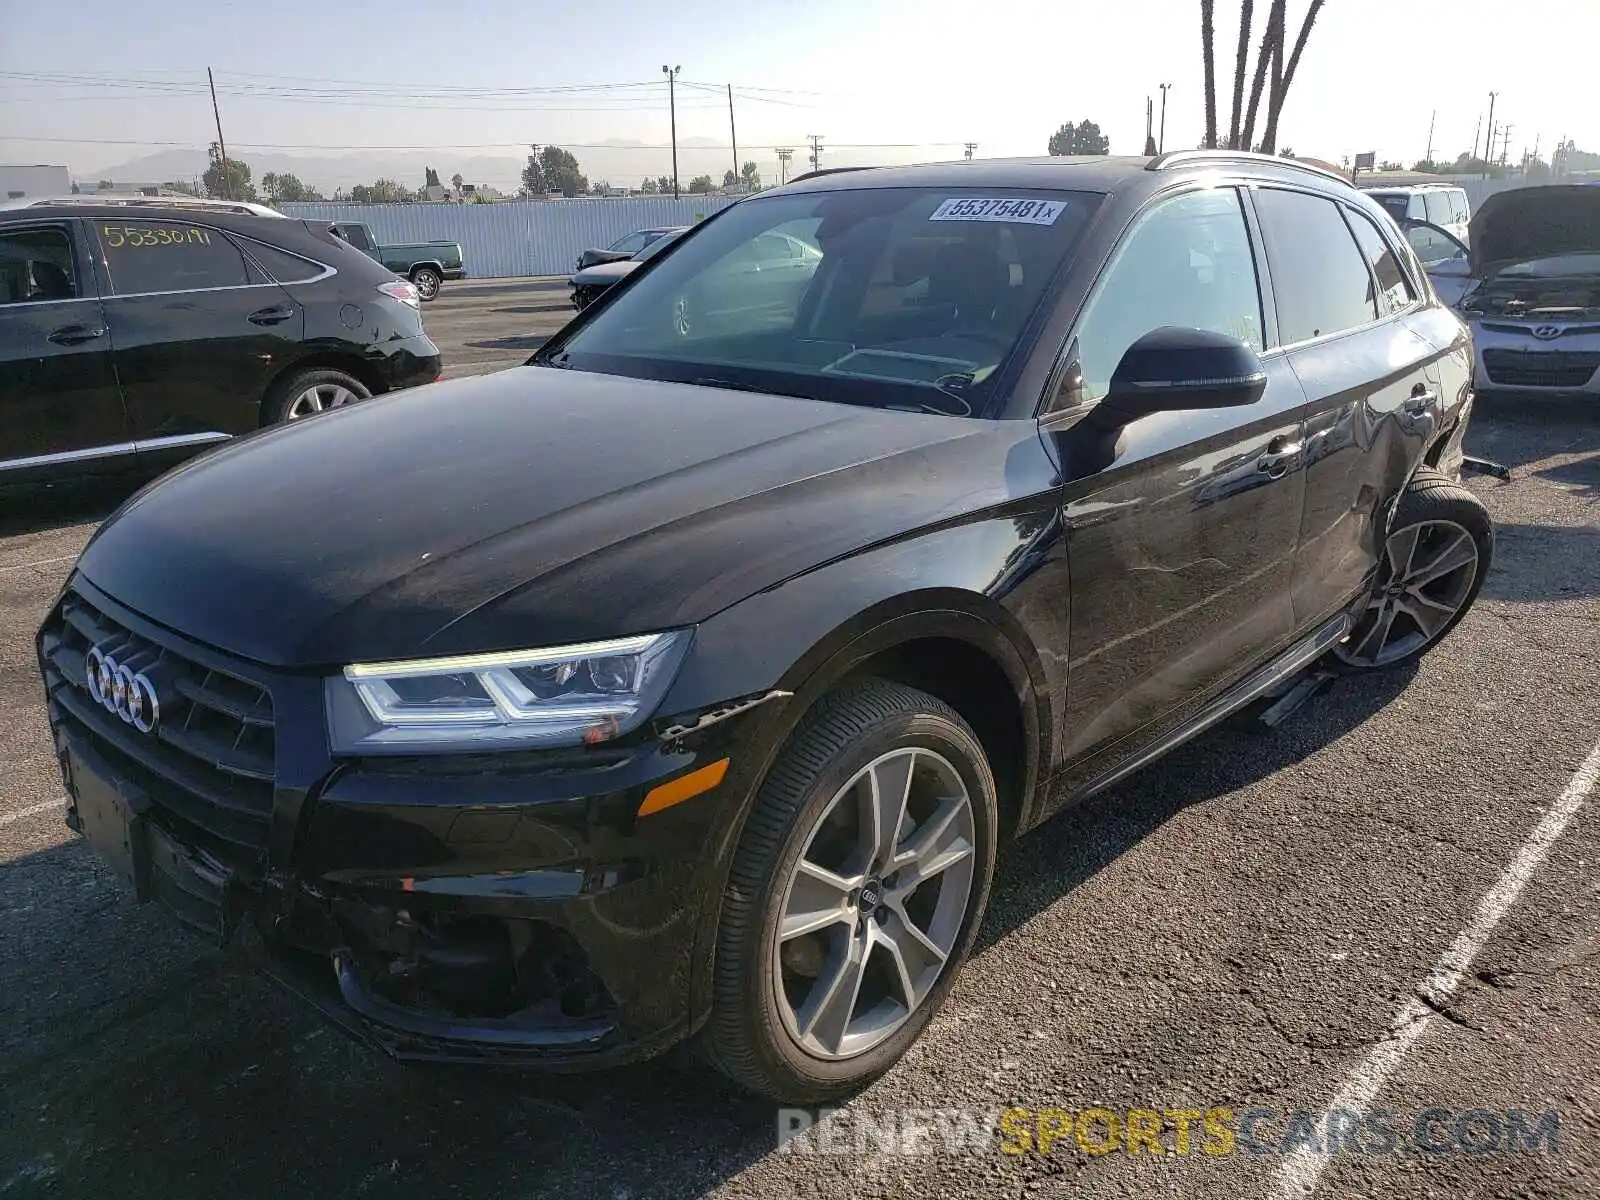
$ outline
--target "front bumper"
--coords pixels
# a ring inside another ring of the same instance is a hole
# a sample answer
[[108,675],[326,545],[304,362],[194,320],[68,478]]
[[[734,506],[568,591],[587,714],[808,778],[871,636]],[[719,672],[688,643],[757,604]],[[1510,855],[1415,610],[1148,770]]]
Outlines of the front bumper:
[[[334,761],[327,756],[318,678],[275,676],[181,638],[124,609],[78,576],[42,628],[39,648],[58,756],[72,801],[67,819],[134,889],[213,942],[228,942],[242,929],[259,943],[271,974],[346,1030],[401,1060],[520,1063],[555,1069],[598,1067],[654,1055],[687,1035],[702,1015],[699,982],[716,916],[724,829],[743,797],[732,779],[643,818],[638,809],[653,788],[736,753],[745,743],[750,711],[669,739],[646,728],[626,745],[588,750],[450,758]],[[83,670],[84,647],[108,644],[132,662],[159,657],[175,690],[162,706],[161,730],[144,734],[92,699]],[[230,712],[271,731],[253,762],[212,752],[233,736],[217,724]],[[276,765],[271,783],[231,776],[228,769],[259,773],[260,753]],[[198,760],[192,729],[216,735]]]
[[1558,397],[1578,396],[1600,398],[1600,333],[1561,333],[1554,337],[1540,338],[1533,333],[1536,328],[1559,329],[1559,324],[1477,320],[1471,322],[1475,349],[1474,387],[1480,391],[1513,391],[1545,394]]

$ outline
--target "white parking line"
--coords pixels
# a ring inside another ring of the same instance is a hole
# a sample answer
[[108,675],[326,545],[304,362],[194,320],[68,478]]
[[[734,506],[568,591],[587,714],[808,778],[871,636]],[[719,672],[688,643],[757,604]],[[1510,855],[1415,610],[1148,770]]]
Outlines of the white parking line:
[[21,570],[66,562],[73,560],[79,556],[75,554],[20,564],[0,565],[0,572]]
[[40,803],[13,813],[0,815],[0,826],[7,825],[53,809],[66,807],[69,802],[66,797],[61,797],[54,800]]
[[[1368,1108],[1386,1081],[1423,1033],[1438,1008],[1446,1005],[1465,977],[1466,971],[1600,779],[1600,747],[1598,743],[1579,767],[1564,790],[1540,820],[1490,891],[1481,899],[1473,919],[1444,954],[1392,1021],[1389,1034],[1346,1077],[1344,1085],[1323,1114],[1323,1129],[1332,1111],[1360,1112]],[[1313,1191],[1330,1157],[1302,1146],[1284,1162],[1278,1176],[1275,1194],[1281,1200],[1303,1197]]]

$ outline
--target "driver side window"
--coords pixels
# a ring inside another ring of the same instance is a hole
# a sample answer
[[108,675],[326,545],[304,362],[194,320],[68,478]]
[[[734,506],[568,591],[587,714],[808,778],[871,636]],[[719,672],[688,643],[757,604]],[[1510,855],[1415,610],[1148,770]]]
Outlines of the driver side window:
[[1159,327],[1172,326],[1201,329],[1233,335],[1260,352],[1264,346],[1261,302],[1253,254],[1238,194],[1232,187],[1187,193],[1162,203],[1144,215],[1119,248],[1077,326],[1078,360],[1082,381],[1078,403],[1102,398],[1124,353],[1138,338]]

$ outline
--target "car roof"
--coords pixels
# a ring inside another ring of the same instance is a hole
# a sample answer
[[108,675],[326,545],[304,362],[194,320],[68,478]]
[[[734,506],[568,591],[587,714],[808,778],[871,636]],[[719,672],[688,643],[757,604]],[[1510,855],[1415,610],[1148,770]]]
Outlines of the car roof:
[[108,215],[126,215],[131,210],[153,212],[225,214],[288,219],[284,214],[266,206],[250,202],[180,197],[119,197],[88,195],[76,195],[12,200],[0,203],[0,213],[57,209],[68,209],[77,214]]
[[1447,182],[1430,182],[1428,183],[1400,184],[1390,184],[1367,186],[1362,186],[1361,190],[1371,194],[1404,194],[1435,190],[1445,190],[1464,191],[1461,185]]
[[1096,192],[1151,192],[1182,175],[1223,169],[1235,177],[1305,181],[1314,179],[1345,193],[1355,192],[1346,179],[1322,168],[1292,159],[1244,152],[1194,150],[1154,156],[1052,156],[983,160],[966,160],[903,166],[826,169],[801,176],[781,187],[762,192],[757,198],[779,194],[884,187],[967,187],[1069,190]]

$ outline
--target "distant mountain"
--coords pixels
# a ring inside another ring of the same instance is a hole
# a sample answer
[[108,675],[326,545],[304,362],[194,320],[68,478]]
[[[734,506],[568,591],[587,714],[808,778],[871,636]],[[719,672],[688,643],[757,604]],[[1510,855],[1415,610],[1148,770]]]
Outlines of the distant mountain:
[[[490,185],[512,194],[517,190],[526,158],[436,151],[356,152],[337,156],[242,150],[236,156],[250,165],[255,181],[266,173],[291,173],[326,194],[387,176],[414,188],[422,186],[426,168],[434,167],[445,182],[458,172],[469,183]],[[645,176],[671,175],[670,150],[641,147],[621,139],[597,148],[574,150],[581,167],[591,182],[605,180],[618,187],[637,187]],[[204,150],[169,149],[97,169],[73,172],[77,182],[91,186],[101,178],[130,183],[190,182],[202,175],[208,163]],[[733,161],[730,151],[704,139],[684,139],[678,148],[678,174],[683,188],[695,175],[710,174],[719,185]],[[756,160],[764,179],[775,183],[777,165],[771,150],[741,152],[741,161]],[[829,165],[845,165],[842,156],[828,155]],[[790,170],[795,174],[805,169],[797,157]]]

